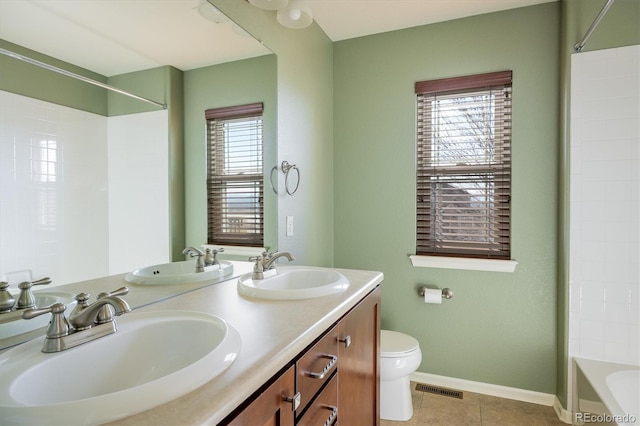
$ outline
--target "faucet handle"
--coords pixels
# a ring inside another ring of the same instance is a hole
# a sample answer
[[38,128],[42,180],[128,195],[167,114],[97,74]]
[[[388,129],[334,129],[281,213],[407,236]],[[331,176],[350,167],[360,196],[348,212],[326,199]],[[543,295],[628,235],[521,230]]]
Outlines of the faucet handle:
[[28,309],[36,307],[35,302],[35,298],[31,290],[32,286],[39,285],[46,285],[51,283],[52,281],[49,277],[45,277],[38,280],[32,281],[25,281],[20,283],[18,287],[21,291],[16,305],[16,309]]
[[71,328],[64,314],[66,309],[66,305],[62,303],[55,303],[48,307],[37,309],[28,309],[23,312],[22,318],[28,320],[44,314],[51,313],[52,317],[46,335],[47,338],[55,339],[56,338],[68,335],[70,332]]
[[129,291],[128,287],[124,286],[111,292],[103,292],[98,295],[97,299],[99,299],[105,297],[118,296],[122,296],[127,295]]
[[24,281],[19,284],[18,287],[21,290],[18,299],[16,306],[17,309],[30,309],[36,307],[35,302],[35,298],[31,290],[33,283],[28,281]]
[[183,255],[189,255],[190,257],[203,256],[204,256],[205,253],[200,249],[195,247],[190,246],[190,247],[185,248],[182,252]]
[[255,257],[250,257],[248,260],[252,262],[256,262],[254,264],[254,272],[260,272],[263,270],[263,266],[262,262],[263,260],[263,256],[253,256]]
[[222,253],[225,249],[221,247],[222,248],[215,249],[207,248],[205,251],[205,255],[204,262],[205,266],[209,266],[219,264],[219,262],[217,258],[218,253]]
[[53,280],[49,277],[44,277],[37,280],[31,282],[32,285],[46,285],[51,283],[52,281]]
[[9,283],[5,281],[0,281],[0,313],[11,312],[16,302],[16,300],[10,292],[8,291]]
[[264,272],[263,257],[261,256],[255,256],[249,258],[249,261],[255,262],[253,267],[253,271],[251,277],[253,280],[260,279],[264,279],[263,270]]

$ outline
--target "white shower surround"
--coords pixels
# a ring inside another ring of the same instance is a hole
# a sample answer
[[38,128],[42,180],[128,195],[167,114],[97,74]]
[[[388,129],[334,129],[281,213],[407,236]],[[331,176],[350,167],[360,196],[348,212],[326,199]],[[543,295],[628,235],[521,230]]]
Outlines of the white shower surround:
[[16,278],[31,275],[35,278],[51,276],[57,285],[119,273],[150,263],[166,262],[169,258],[168,191],[168,111],[162,111],[107,118],[102,116],[6,92],[0,91],[0,278],[17,271],[27,272],[8,276]]
[[574,54],[571,61],[570,228],[570,295],[569,318],[569,356],[636,365],[640,364],[639,340],[640,292],[640,80],[640,45]]

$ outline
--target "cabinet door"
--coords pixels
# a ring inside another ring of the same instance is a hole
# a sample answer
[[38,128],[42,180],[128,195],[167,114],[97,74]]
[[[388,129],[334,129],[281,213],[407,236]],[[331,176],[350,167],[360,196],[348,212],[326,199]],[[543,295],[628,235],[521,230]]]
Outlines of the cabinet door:
[[255,426],[294,426],[294,419],[293,402],[287,400],[287,398],[294,398],[294,392],[295,368],[293,365],[232,420],[227,424],[231,425],[244,426],[250,425]]
[[338,323],[340,345],[339,349],[338,390],[339,423],[343,425],[379,425],[379,347],[380,325],[380,288],[377,287]]

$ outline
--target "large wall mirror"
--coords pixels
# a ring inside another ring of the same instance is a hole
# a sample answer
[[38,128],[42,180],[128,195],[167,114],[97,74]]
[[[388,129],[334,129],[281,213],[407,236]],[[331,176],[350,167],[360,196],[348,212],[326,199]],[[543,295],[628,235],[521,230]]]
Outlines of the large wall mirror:
[[[157,226],[148,238],[157,238],[166,256],[165,261],[177,260],[171,239],[175,233],[181,234],[184,246],[206,244],[206,154],[204,109],[264,101],[265,192],[265,245],[273,247],[277,238],[277,197],[268,184],[268,170],[277,162],[276,56],[205,0],[165,0],[157,3],[144,0],[79,2],[71,0],[1,0],[0,5],[0,47],[58,66],[72,69],[117,87],[122,82],[126,90],[169,105],[168,111],[161,109],[131,100],[121,107],[121,94],[107,95],[104,90],[20,62],[6,55],[0,55],[1,146],[2,174],[0,178],[0,277],[15,273],[31,274],[33,279],[46,275],[62,284],[124,272],[108,264],[118,252],[128,265],[147,266],[152,260],[145,249],[136,250],[132,239],[136,228],[143,228],[152,216],[166,216],[167,226]],[[132,199],[148,196],[144,203],[157,213],[140,218],[118,191],[127,189],[139,165],[130,159],[152,157],[146,149],[155,150],[161,167],[137,172],[146,189],[127,196]],[[62,135],[69,131],[68,122],[61,126],[55,121],[70,109],[85,121],[78,145],[64,151]],[[149,129],[168,144],[158,148],[152,135],[146,148],[120,144],[114,149],[108,138],[117,133],[142,140]],[[14,179],[23,169],[7,172],[3,161],[24,162],[29,188]],[[108,230],[127,220],[131,233],[110,236]],[[44,98],[50,121],[26,116],[41,107]],[[71,176],[65,168],[74,159],[78,165]],[[129,122],[127,117],[148,114],[152,117]],[[33,122],[33,128],[17,128],[17,123]],[[160,178],[151,177],[157,168],[164,168]],[[92,184],[97,189],[75,196]],[[177,220],[173,203],[181,207]],[[22,108],[20,116],[13,114]]]

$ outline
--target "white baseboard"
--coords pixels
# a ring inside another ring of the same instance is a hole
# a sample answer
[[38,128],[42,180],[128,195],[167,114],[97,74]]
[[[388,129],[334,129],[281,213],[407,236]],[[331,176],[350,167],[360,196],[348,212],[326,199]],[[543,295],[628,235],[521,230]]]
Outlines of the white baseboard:
[[571,412],[566,410],[562,405],[560,401],[556,395],[554,402],[553,407],[556,414],[561,421],[568,424],[573,424],[573,416]]
[[487,395],[510,399],[553,407],[560,420],[571,425],[571,415],[562,406],[556,395],[497,385],[431,374],[419,372],[416,372],[410,375],[410,380],[417,382],[429,384],[457,390],[472,392]]

